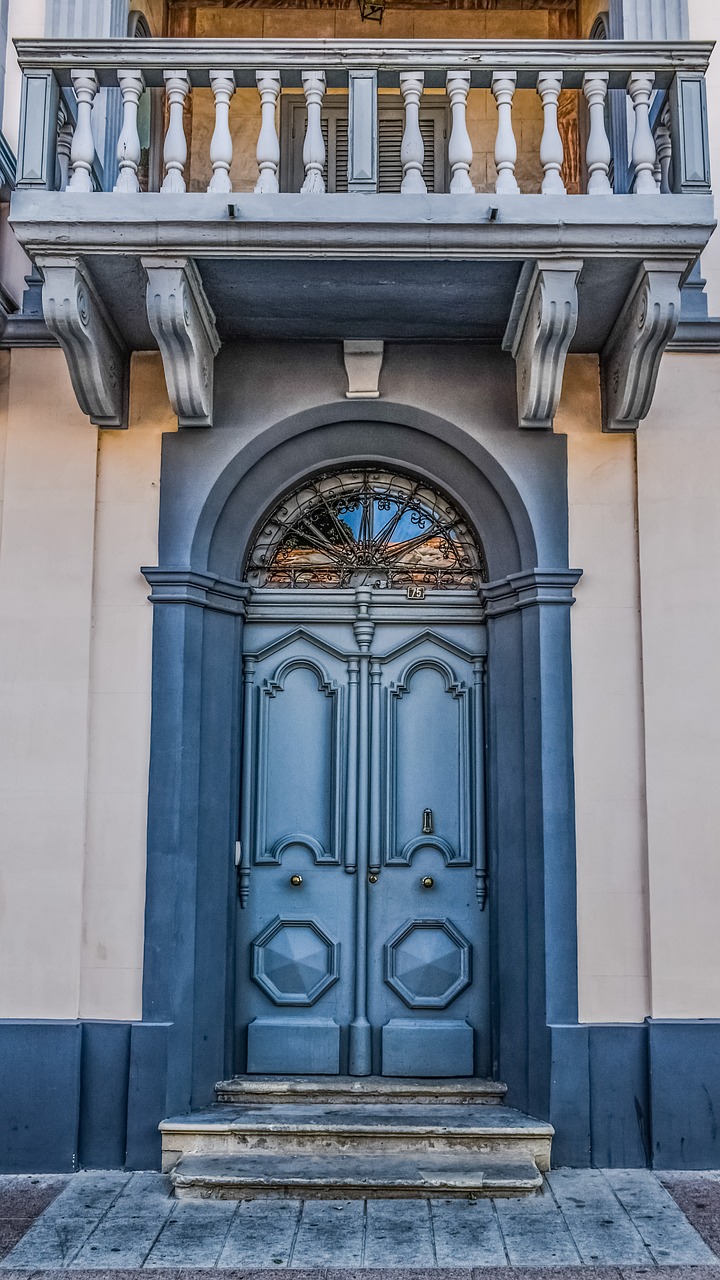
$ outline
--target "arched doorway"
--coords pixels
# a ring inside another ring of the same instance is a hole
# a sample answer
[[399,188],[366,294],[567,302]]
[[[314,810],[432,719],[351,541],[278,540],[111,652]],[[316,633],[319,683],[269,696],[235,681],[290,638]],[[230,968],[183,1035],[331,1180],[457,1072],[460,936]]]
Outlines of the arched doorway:
[[434,485],[406,473],[365,465],[322,472],[287,493],[259,525],[242,575],[250,586],[243,643],[243,719],[237,1013],[246,1071],[257,1073],[385,1075],[430,1077],[487,1075],[491,1067],[489,944],[484,749],[484,685],[487,644],[478,592],[487,575],[483,550],[464,515]]

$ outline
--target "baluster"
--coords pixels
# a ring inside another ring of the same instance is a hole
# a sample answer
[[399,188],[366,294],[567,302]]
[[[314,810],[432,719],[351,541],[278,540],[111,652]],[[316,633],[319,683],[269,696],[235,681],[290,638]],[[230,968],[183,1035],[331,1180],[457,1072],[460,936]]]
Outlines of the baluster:
[[540,150],[540,159],[545,174],[541,188],[542,194],[566,194],[566,189],[561,174],[564,157],[564,147],[558,124],[558,104],[563,82],[563,72],[549,72],[538,75],[537,90],[542,102],[544,117],[544,128]]
[[185,100],[190,90],[190,82],[187,71],[164,71],[164,79],[169,107],[169,119],[164,148],[164,162],[166,175],[161,188],[162,193],[181,194],[187,190],[183,174],[187,158],[187,145],[184,128],[184,112]]
[[210,84],[214,94],[216,118],[215,127],[210,146],[210,157],[213,168],[213,176],[208,186],[208,192],[228,194],[233,190],[229,174],[233,156],[233,144],[229,126],[229,114],[230,102],[236,87],[233,71],[216,70],[209,73]]
[[114,192],[136,193],[141,189],[137,175],[141,157],[141,147],[137,123],[139,101],[145,89],[145,82],[142,73],[138,71],[118,72],[118,80],[122,96],[123,108],[123,124],[119,139],[117,152],[119,168],[118,178],[114,188]]
[[495,149],[495,161],[497,172],[495,189],[498,194],[518,194],[520,189],[515,176],[515,169],[517,158],[517,147],[512,124],[512,106],[517,80],[516,72],[493,75],[492,92],[496,101],[498,113],[498,126]]
[[400,90],[404,101],[405,113],[404,129],[401,147],[401,161],[403,169],[401,193],[425,193],[427,189],[423,175],[424,145],[419,125],[419,107],[424,85],[424,73],[420,72],[402,73],[399,78]]
[[70,173],[70,164],[72,143],[74,130],[73,123],[63,102],[61,102],[58,114],[58,131],[56,153],[59,177],[58,189],[61,193],[67,189]]
[[672,148],[671,117],[669,105],[666,105],[662,113],[656,136],[656,145],[659,174],[658,188],[661,194],[671,194],[672,190],[670,179],[672,159]]
[[302,74],[303,89],[307,105],[307,126],[303,149],[303,158],[305,170],[305,179],[300,191],[305,194],[321,194],[325,192],[325,182],[323,176],[326,154],[321,125],[321,111],[326,82],[324,72],[310,72]]
[[77,100],[77,120],[71,147],[72,174],[68,183],[68,190],[88,193],[94,190],[92,175],[92,169],[95,156],[95,145],[91,123],[93,105],[99,89],[98,79],[94,71],[82,70],[72,70],[71,79]]
[[608,177],[612,155],[605,122],[605,109],[609,80],[609,73],[599,72],[584,75],[583,90],[588,104],[590,120],[590,127],[586,153],[586,161],[589,175],[587,193],[591,195],[601,195],[612,194],[612,187]]
[[656,151],[649,120],[649,113],[654,81],[654,75],[636,73],[631,76],[628,82],[628,91],[632,101],[635,114],[635,131],[632,150],[632,163],[634,171],[633,192],[640,195],[658,195],[658,190],[654,175],[656,160]]
[[281,79],[279,71],[256,72],[256,81],[261,100],[261,126],[257,144],[257,162],[260,173],[254,191],[259,194],[273,194],[279,192],[278,173],[280,150],[276,124],[276,108],[281,89]]
[[447,72],[446,83],[452,114],[452,125],[448,148],[448,161],[451,171],[450,193],[474,193],[475,189],[469,177],[469,172],[473,157],[473,149],[466,122],[466,107],[470,84],[470,72],[456,70]]

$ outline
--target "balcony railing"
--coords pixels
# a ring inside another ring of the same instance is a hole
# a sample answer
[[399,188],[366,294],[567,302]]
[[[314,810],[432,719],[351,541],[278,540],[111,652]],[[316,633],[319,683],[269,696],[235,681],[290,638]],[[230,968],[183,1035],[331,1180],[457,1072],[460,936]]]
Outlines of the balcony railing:
[[497,108],[493,154],[497,195],[521,194],[516,170],[518,154],[513,108],[527,92],[539,95],[543,124],[537,152],[543,195],[566,195],[566,148],[557,118],[561,92],[575,90],[586,118],[581,190],[594,197],[629,191],[640,196],[709,192],[710,182],[704,76],[713,46],[703,43],[417,41],[385,41],[125,40],[58,43],[40,40],[16,42],[24,83],[17,186],[90,194],[97,185],[97,162],[92,124],[93,108],[100,88],[113,88],[122,95],[122,126],[118,146],[118,176],[113,188],[118,195],[140,192],[141,142],[138,127],[138,105],[146,88],[164,89],[167,103],[162,193],[175,196],[187,191],[186,107],[192,88],[212,89],[215,117],[209,152],[208,193],[232,193],[233,139],[229,121],[231,100],[237,88],[256,88],[259,96],[256,194],[271,195],[279,192],[278,102],[284,90],[302,90],[307,106],[301,193],[323,194],[326,151],[320,119],[326,90],[342,89],[348,93],[348,190],[372,193],[378,190],[377,129],[379,92],[398,89],[404,106],[401,193],[424,194],[423,143],[418,114],[425,90],[445,90],[450,104],[451,128],[447,149],[450,194],[472,195],[473,139],[466,106],[472,89],[490,90]]

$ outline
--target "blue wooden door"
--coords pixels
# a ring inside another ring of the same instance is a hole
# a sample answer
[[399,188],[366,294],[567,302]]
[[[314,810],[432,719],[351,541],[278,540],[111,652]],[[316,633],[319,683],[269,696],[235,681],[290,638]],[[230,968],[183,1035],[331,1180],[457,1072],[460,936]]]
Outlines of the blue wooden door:
[[483,729],[484,631],[467,614],[417,612],[400,594],[389,613],[380,594],[365,590],[312,600],[309,593],[284,592],[275,617],[267,594],[259,611],[250,610],[244,656],[244,731],[241,812],[238,1004],[247,1071],[260,1073],[448,1076],[486,1074],[490,1068]]

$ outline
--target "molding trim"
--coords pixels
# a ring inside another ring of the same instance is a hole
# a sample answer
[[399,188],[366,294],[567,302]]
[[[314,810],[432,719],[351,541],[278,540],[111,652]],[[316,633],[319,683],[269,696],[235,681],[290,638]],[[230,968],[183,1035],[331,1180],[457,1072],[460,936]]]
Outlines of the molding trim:
[[633,289],[617,320],[601,356],[603,431],[634,431],[650,411],[662,355],[677,330],[681,311],[681,286],[689,265],[682,259],[642,263]]
[[519,427],[552,428],[560,397],[567,354],[577,326],[578,316],[578,281],[583,265],[582,260],[570,259],[566,261],[541,260],[526,263],[521,274],[503,343],[503,350],[511,352],[516,364]]
[[345,394],[347,399],[376,399],[380,397],[379,382],[384,356],[384,341],[346,340],[343,344],[343,357],[348,380],[348,389]]
[[481,585],[479,595],[485,609],[485,617],[490,619],[531,607],[542,605],[559,605],[570,608],[575,601],[573,590],[582,575],[583,570],[569,569],[537,569],[510,575],[504,579]]
[[36,258],[44,279],[42,295],[46,326],[64,350],[75,394],[81,409],[95,425],[104,428],[127,428],[129,361],[124,341],[98,293],[84,264],[77,258],[53,257]]
[[214,359],[220,347],[213,310],[208,302],[197,267],[191,258],[143,258],[142,262],[147,274],[147,311],[149,323],[161,351],[170,401],[181,427],[203,427],[212,425],[214,376]]
[[148,598],[153,605],[164,604],[174,604],[191,605],[244,617],[247,604],[253,589],[247,584],[191,570],[156,567],[141,567],[141,571],[152,590]]
[[720,316],[701,320],[685,321],[681,320],[678,326],[674,337],[668,345],[667,350],[673,352],[699,353],[706,354],[720,354]]

